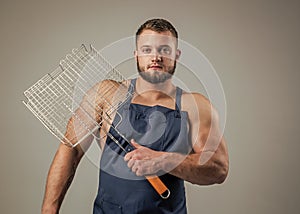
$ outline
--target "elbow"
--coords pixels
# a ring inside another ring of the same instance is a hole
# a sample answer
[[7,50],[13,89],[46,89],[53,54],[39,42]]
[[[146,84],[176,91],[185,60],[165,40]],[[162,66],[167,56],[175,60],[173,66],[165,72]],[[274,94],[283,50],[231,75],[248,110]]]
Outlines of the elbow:
[[199,178],[194,180],[190,180],[190,181],[192,184],[201,185],[211,185],[220,184],[224,183],[227,177],[229,169],[229,167],[228,163],[224,163],[220,164],[216,164],[210,168],[209,172],[203,178],[203,171],[201,170],[200,169],[198,175],[201,175],[202,179]]
[[229,167],[228,161],[225,163],[220,164],[217,168],[217,174],[215,182],[216,184],[220,184],[224,183],[228,175]]

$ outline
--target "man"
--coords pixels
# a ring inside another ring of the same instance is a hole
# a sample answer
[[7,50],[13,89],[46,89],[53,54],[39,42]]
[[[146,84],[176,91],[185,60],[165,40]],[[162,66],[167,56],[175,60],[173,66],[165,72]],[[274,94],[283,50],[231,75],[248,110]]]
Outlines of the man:
[[[200,185],[207,185],[221,183],[225,180],[228,172],[228,155],[224,139],[218,129],[218,120],[217,113],[205,97],[197,93],[188,93],[175,86],[172,82],[172,76],[175,72],[176,62],[182,53],[177,49],[178,37],[176,30],[168,21],[161,19],[152,19],[144,23],[137,31],[135,57],[139,74],[139,78],[120,83],[112,81],[104,81],[94,86],[96,93],[93,107],[100,116],[95,116],[98,122],[109,107],[100,101],[107,86],[113,87],[115,94],[120,93],[120,88],[126,88],[130,95],[122,104],[118,110],[118,114],[107,123],[103,123],[99,135],[110,135],[99,143],[103,151],[100,164],[99,190],[94,205],[94,214],[107,213],[187,213],[183,180]],[[42,211],[44,213],[58,213],[65,194],[73,178],[77,167],[84,153],[82,146],[88,147],[92,140],[90,136],[84,142],[72,149],[64,145],[60,145],[49,171]],[[157,174],[170,191],[170,196],[162,199],[144,177]],[[72,117],[68,125],[66,135],[75,144],[77,138]],[[114,141],[116,139],[123,142],[126,152],[117,147]],[[132,140],[128,143],[124,142],[124,137]],[[85,97],[81,105],[85,105]],[[109,127],[110,123],[115,124]]]

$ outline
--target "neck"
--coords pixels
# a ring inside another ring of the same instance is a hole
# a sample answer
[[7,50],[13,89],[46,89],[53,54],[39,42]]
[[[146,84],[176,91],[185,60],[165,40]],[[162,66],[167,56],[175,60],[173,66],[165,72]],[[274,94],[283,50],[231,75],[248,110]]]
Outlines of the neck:
[[141,96],[145,95],[149,97],[149,99],[158,99],[162,97],[169,96],[174,97],[176,87],[173,85],[172,80],[171,78],[162,83],[154,84],[148,82],[143,79],[144,78],[138,77],[137,79],[136,86],[136,90],[137,94]]

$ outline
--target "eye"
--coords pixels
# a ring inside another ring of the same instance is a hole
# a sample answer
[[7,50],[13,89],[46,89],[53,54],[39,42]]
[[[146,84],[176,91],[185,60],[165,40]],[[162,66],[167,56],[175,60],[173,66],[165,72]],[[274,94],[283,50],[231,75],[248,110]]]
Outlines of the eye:
[[160,49],[160,53],[164,55],[170,55],[172,51],[170,47],[166,46],[165,46]]
[[151,51],[151,48],[147,47],[143,47],[142,49],[141,47],[141,51],[143,54],[147,54],[151,53],[152,49]]

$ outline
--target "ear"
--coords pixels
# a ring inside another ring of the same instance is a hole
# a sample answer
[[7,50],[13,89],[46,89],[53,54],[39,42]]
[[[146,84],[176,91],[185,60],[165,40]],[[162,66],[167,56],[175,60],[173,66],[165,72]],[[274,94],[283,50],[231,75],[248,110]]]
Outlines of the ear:
[[137,60],[138,56],[137,50],[134,50],[134,56],[135,60]]
[[179,60],[181,54],[181,50],[177,49],[176,52],[176,61]]

